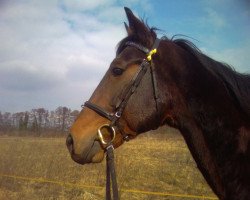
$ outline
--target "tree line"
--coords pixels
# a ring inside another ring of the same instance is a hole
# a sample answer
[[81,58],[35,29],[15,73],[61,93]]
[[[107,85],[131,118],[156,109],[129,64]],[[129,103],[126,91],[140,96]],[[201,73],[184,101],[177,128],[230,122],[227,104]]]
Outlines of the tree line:
[[47,110],[44,108],[37,108],[30,111],[18,112],[15,113],[5,112],[4,113],[0,111],[0,135],[32,135],[34,136],[51,135],[49,136],[67,134],[71,125],[72,125],[79,113],[79,110],[72,110],[66,107],[61,106],[56,109],[52,111]]

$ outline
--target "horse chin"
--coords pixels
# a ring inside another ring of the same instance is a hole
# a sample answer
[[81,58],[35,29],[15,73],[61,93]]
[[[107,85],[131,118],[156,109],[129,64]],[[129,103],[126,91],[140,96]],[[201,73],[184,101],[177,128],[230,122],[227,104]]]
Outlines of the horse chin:
[[76,149],[68,147],[71,155],[71,157],[76,163],[84,165],[84,164],[93,163],[100,163],[104,158],[104,151],[101,147],[99,143],[100,142],[95,141],[92,145],[88,147],[81,150],[81,149],[77,151],[76,150]]
[[104,152],[105,151],[101,150],[100,151],[95,154],[96,155],[90,156],[92,155],[87,155],[86,157],[75,155],[77,154],[72,154],[71,157],[75,162],[82,165],[92,163],[98,163],[102,162],[102,161],[104,158]]
[[91,162],[94,163],[98,163],[102,162],[102,161],[104,158],[104,151],[102,150],[98,152],[92,157],[92,158]]

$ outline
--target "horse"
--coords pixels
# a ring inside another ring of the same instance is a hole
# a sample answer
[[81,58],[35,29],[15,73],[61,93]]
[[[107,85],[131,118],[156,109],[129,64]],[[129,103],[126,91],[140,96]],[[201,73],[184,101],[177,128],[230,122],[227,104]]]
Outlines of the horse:
[[[168,125],[179,130],[183,137],[201,173],[218,198],[224,200],[245,200],[250,198],[250,75],[237,73],[231,66],[212,59],[203,53],[189,40],[181,38],[157,38],[157,29],[149,27],[144,21],[137,18],[129,8],[124,8],[128,21],[125,26],[128,35],[118,43],[115,57],[106,73],[94,92],[81,111],[71,128],[70,133],[66,140],[67,146],[73,160],[81,164],[102,162],[105,151],[104,145],[106,140],[112,140],[115,149],[127,140],[135,138],[137,135],[164,125]],[[116,136],[104,136],[102,143],[97,136],[101,129],[107,129],[110,134],[116,132]]]

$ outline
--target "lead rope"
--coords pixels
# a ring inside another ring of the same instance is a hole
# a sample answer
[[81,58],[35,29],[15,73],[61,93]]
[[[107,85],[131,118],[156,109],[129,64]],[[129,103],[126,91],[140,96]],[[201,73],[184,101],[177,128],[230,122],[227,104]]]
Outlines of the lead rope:
[[118,187],[116,178],[116,174],[114,160],[114,149],[113,144],[110,144],[106,149],[106,184],[106,200],[112,200],[111,195],[111,185],[112,183],[113,200],[119,200],[118,191]]

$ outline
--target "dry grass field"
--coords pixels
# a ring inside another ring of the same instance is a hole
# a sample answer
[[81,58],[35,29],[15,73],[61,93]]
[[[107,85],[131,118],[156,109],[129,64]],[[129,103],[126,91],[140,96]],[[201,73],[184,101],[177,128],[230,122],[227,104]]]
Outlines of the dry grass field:
[[[65,138],[6,137],[0,137],[0,200],[6,200],[10,199],[17,200],[52,200],[56,199],[63,200],[69,199],[80,200],[95,200],[104,199],[105,173],[105,162],[98,164],[91,164],[83,166],[74,163],[71,159],[65,145]],[[198,197],[170,196],[172,194],[215,197],[212,191],[207,185],[197,169],[195,164],[180,134],[169,128],[164,128],[158,131],[147,133],[123,145],[115,151],[116,163],[116,167],[120,192],[121,200],[136,200],[143,199],[147,200],[188,199],[202,199]],[[164,193],[167,195],[162,195],[139,193],[127,190],[146,191]],[[102,186],[98,188],[85,186]]]

